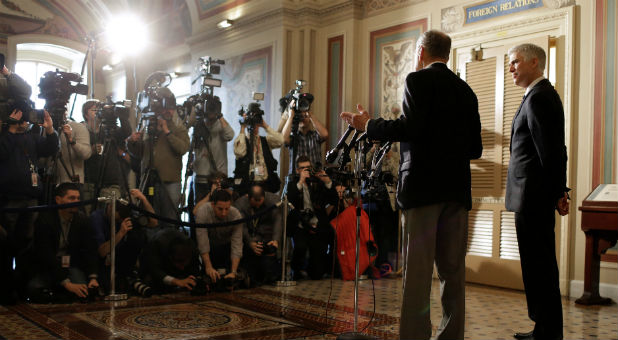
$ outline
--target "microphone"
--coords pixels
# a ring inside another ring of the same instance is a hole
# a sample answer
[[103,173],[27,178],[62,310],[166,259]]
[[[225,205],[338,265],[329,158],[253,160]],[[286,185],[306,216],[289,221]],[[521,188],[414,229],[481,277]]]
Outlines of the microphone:
[[335,162],[340,151],[342,149],[347,146],[346,141],[349,136],[355,129],[350,125],[349,124],[347,129],[341,137],[334,148],[327,152],[326,157],[326,162],[329,163],[333,163]]

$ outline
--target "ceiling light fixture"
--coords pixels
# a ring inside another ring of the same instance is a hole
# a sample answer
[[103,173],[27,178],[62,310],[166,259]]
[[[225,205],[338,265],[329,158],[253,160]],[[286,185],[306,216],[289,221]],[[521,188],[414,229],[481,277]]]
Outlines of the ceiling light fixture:
[[225,19],[217,24],[217,28],[218,27],[222,29],[227,28],[233,25],[234,23],[234,21],[229,19]]

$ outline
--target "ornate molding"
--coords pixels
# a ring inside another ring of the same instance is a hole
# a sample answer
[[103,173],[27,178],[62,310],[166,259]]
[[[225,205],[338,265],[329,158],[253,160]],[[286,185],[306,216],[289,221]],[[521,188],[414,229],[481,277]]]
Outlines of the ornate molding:
[[462,6],[453,6],[452,7],[446,8],[441,10],[441,28],[444,32],[449,33],[458,30],[463,27],[464,22],[465,18],[465,14]]
[[489,26],[485,29],[479,29],[471,30],[459,33],[451,33],[451,38],[454,40],[461,40],[468,39],[488,34],[498,34],[498,33],[532,25],[539,24],[557,19],[563,19],[569,16],[568,11],[564,11],[560,11],[550,12],[545,15],[530,17],[512,21],[502,25],[495,25]]
[[187,44],[191,46],[214,43],[221,41],[229,42],[257,32],[279,27],[316,27],[332,24],[340,21],[343,19],[353,18],[357,19],[362,18],[364,7],[364,1],[360,0],[346,0],[327,7],[319,8],[316,3],[307,1],[297,1],[290,5],[284,6],[273,10],[249,17],[245,17],[239,18],[231,28],[223,30],[217,29],[204,30],[199,33],[195,34],[186,40]]
[[552,9],[556,9],[565,7],[573,5],[575,5],[575,0],[544,0],[544,4],[548,7]]
[[423,2],[427,0],[369,0],[366,5],[366,16],[371,16],[379,14],[383,12],[397,8],[408,6],[413,4]]

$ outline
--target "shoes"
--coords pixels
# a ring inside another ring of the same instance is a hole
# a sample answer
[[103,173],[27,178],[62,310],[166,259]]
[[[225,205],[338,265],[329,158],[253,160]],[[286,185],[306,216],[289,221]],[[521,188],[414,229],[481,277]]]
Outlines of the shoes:
[[529,340],[534,339],[534,336],[533,331],[529,331],[531,332],[517,332],[512,336],[516,339],[521,340]]

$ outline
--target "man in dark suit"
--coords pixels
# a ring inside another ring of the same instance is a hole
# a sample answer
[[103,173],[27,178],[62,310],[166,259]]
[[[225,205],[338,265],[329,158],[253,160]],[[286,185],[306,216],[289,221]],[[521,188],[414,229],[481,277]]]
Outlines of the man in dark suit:
[[403,115],[397,120],[371,119],[368,113],[359,105],[360,114],[344,112],[340,115],[356,129],[367,131],[369,139],[399,141],[401,153],[397,198],[398,204],[403,211],[407,245],[407,257],[404,278],[400,328],[400,339],[429,339],[432,334],[429,303],[434,260],[441,283],[443,317],[436,335],[437,339],[463,339],[465,315],[465,264],[468,211],[471,207],[471,190],[470,159],[480,158],[482,152],[481,129],[477,98],[469,86],[447,67],[451,42],[450,38],[442,32],[432,30],[422,34],[417,42],[416,59],[416,71],[407,75],[403,106]]
[[[28,294],[35,299],[45,297],[40,294],[45,290],[57,293],[70,292],[69,296],[85,298],[89,295],[89,288],[95,288],[99,286],[97,279],[97,249],[91,226],[87,217],[81,213],[77,206],[58,210],[46,211],[40,214],[35,225],[33,249],[31,255],[32,272],[33,276],[28,285]],[[79,185],[74,183],[63,183],[58,185],[56,189],[55,200],[57,204],[77,203],[80,199]]]
[[564,114],[560,97],[548,80],[543,77],[546,57],[543,48],[532,44],[523,44],[511,48],[508,53],[510,59],[509,68],[515,84],[526,89],[525,95],[518,111],[514,117],[511,132],[511,144],[506,193],[506,209],[515,212],[515,220],[523,278],[527,301],[529,317],[536,323],[533,332],[514,334],[516,339],[562,339],[562,312],[557,263],[555,253],[554,212],[556,208],[561,215],[567,215],[568,209],[566,178],[566,169],[567,159],[564,129]]

